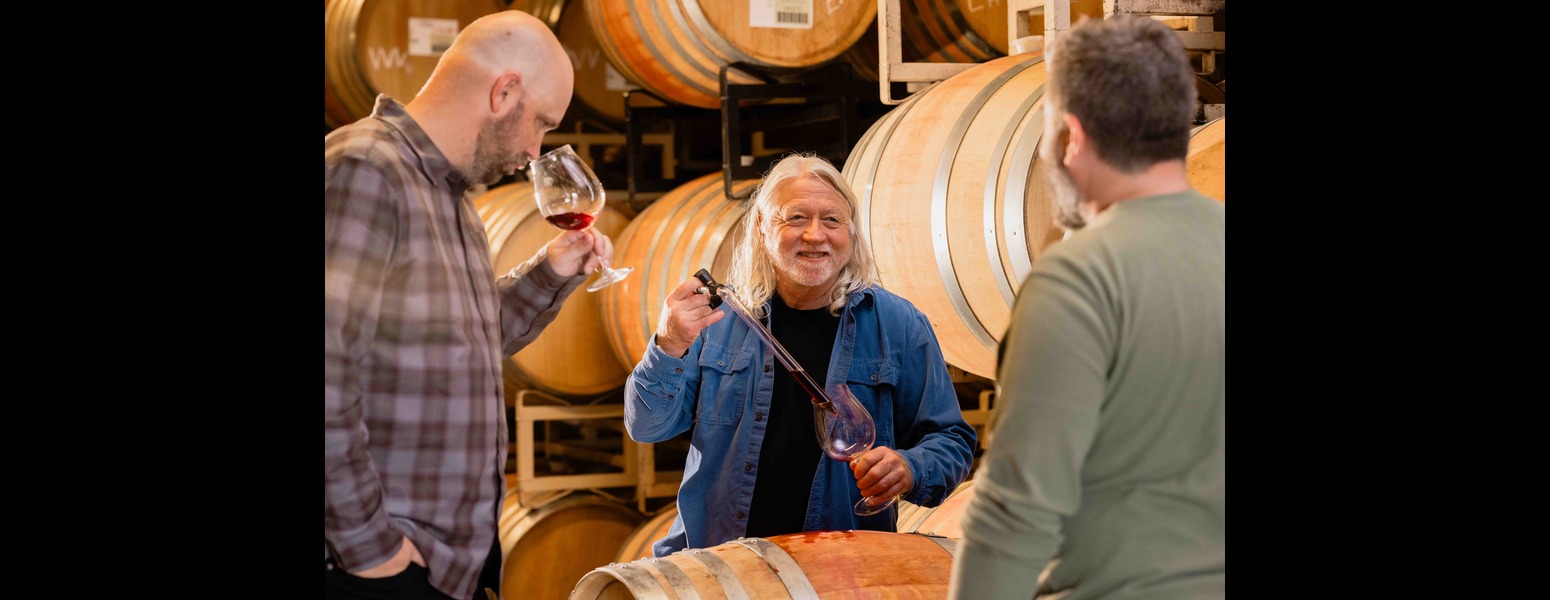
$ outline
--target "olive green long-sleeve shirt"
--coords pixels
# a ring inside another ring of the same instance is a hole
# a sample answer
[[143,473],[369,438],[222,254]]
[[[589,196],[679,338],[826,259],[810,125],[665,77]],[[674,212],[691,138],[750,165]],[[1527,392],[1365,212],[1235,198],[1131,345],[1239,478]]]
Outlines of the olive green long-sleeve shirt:
[[993,442],[975,476],[977,495],[964,509],[964,533],[952,574],[951,597],[966,599],[1032,598],[1037,577],[1051,558],[1061,559],[1041,592],[1066,591],[1065,599],[1204,598],[1225,596],[1225,206],[1192,191],[1127,201],[1111,206],[1090,225],[1042,254],[1021,289],[998,367],[1000,392]]

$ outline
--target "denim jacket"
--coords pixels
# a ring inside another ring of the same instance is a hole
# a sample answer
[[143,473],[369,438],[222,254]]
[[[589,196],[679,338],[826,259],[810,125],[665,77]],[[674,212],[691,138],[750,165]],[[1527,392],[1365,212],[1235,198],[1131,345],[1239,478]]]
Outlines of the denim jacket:
[[[679,512],[666,537],[652,545],[658,558],[683,549],[711,547],[745,535],[773,391],[774,355],[736,314],[730,314],[701,332],[682,358],[669,356],[652,342],[625,386],[625,424],[631,437],[638,442],[662,442],[693,428],[690,450],[677,500]],[[976,433],[964,420],[938,343],[925,315],[906,300],[878,286],[850,294],[843,312],[824,387],[843,382],[877,421],[876,445],[896,449],[913,473],[914,486],[902,496],[906,501],[934,508],[969,475]],[[869,518],[853,514],[853,505],[862,497],[847,464],[821,454],[810,493],[804,530],[895,530],[897,505]]]

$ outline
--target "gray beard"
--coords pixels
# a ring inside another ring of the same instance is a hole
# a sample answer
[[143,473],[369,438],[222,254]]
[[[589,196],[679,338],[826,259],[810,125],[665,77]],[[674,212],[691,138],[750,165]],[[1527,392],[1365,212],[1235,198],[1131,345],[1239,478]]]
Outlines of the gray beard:
[[492,121],[484,124],[476,137],[475,150],[471,171],[468,175],[471,183],[495,184],[523,163],[520,157],[513,158],[518,152],[514,139],[521,111],[520,108],[501,121]]

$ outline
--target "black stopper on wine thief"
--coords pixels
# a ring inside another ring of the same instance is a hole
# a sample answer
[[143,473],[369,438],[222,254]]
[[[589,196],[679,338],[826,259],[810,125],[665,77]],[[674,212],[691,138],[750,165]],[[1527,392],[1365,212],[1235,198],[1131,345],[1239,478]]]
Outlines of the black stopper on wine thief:
[[693,275],[703,283],[704,283],[710,296],[709,305],[712,309],[718,308],[723,301],[718,292],[718,288],[722,285],[715,281],[707,269],[702,268]]

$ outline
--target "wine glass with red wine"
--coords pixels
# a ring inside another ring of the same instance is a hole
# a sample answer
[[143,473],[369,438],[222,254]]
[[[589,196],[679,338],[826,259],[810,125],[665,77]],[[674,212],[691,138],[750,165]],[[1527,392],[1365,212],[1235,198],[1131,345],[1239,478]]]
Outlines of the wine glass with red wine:
[[[579,231],[591,226],[605,205],[603,186],[591,168],[567,144],[545,153],[530,163],[528,172],[538,207],[548,222],[561,229]],[[586,288],[588,292],[594,292],[625,278],[634,268],[612,269],[605,262],[598,267],[599,278]]]

